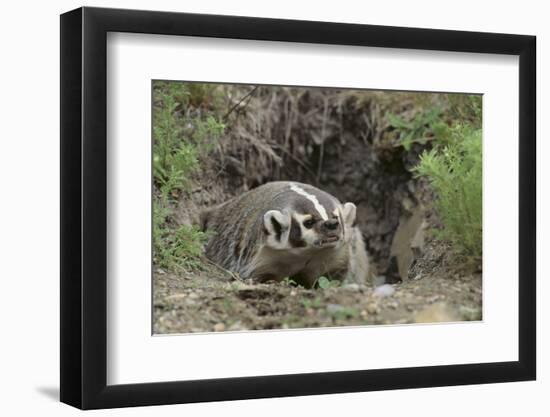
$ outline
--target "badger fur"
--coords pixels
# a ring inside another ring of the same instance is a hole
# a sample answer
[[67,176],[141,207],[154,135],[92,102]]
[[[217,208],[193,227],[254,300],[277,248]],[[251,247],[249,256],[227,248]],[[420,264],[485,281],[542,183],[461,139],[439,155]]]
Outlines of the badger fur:
[[265,184],[202,213],[201,217],[202,229],[214,232],[205,249],[206,256],[214,262],[246,279],[252,279],[259,282],[278,281],[288,277],[307,287],[312,287],[321,275],[342,281],[365,284],[368,273],[368,258],[361,233],[355,225],[356,206],[350,202],[342,204],[333,196],[313,186],[296,182],[279,181]]

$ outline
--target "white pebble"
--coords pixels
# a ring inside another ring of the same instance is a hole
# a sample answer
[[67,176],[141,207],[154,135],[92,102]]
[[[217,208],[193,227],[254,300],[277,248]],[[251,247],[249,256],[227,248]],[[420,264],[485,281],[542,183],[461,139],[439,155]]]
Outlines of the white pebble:
[[385,284],[378,287],[374,290],[374,296],[377,297],[387,297],[392,295],[395,293],[395,289],[392,285],[386,284]]

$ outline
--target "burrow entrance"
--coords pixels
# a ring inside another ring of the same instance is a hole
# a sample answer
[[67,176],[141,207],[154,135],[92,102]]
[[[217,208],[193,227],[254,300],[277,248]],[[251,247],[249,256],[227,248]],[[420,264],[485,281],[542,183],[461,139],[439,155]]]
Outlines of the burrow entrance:
[[386,275],[387,281],[392,282],[397,272],[391,261],[392,242],[403,216],[410,216],[419,205],[426,187],[411,175],[410,169],[416,164],[425,145],[414,144],[407,150],[398,143],[398,134],[385,118],[388,111],[408,118],[417,111],[419,100],[437,100],[439,95],[429,94],[329,89],[235,86],[224,86],[225,92],[236,104],[226,116],[226,133],[218,145],[204,162],[201,177],[202,185],[192,197],[194,207],[202,207],[218,204],[233,196],[270,181],[291,180],[312,184],[334,195],[343,202],[350,201],[358,206],[358,224],[364,236],[370,257],[377,274]]

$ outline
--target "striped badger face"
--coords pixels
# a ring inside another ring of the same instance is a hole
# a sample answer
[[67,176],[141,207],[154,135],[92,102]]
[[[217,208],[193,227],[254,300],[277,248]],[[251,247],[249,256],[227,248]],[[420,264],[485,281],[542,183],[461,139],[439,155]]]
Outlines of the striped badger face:
[[299,251],[306,250],[332,248],[340,247],[345,242],[347,229],[354,225],[356,213],[356,206],[352,203],[342,204],[333,196],[312,186],[301,184],[291,184],[283,196],[284,200],[284,208],[267,211],[263,216],[264,228],[267,235],[266,245],[272,249],[287,250],[294,249]]

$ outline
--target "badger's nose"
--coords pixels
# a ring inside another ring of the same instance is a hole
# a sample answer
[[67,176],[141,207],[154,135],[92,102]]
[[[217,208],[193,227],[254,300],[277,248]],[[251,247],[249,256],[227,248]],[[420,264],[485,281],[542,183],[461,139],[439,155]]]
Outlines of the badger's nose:
[[339,224],[339,223],[338,219],[329,219],[324,222],[324,227],[328,230],[335,230],[338,228]]

